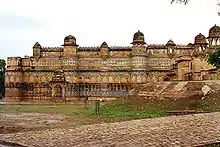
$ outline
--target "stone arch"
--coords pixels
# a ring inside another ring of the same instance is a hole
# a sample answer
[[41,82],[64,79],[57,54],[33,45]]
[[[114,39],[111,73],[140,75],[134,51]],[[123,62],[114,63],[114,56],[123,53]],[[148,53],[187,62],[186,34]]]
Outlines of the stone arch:
[[62,95],[62,86],[58,84],[59,85],[54,86],[54,96],[57,97],[61,97]]
[[120,81],[120,79],[117,75],[114,80],[115,83],[119,83]]
[[131,79],[131,82],[136,83],[136,76],[134,74]]
[[101,83],[102,79],[100,75],[98,75],[96,81],[98,82],[96,83]]
[[110,76],[109,79],[109,83],[114,83],[114,80],[112,76]]
[[103,77],[103,80],[102,78],[103,83],[108,83],[108,78],[107,77]]
[[141,83],[142,82],[141,79],[142,79],[141,76],[138,76],[137,79],[137,83]]

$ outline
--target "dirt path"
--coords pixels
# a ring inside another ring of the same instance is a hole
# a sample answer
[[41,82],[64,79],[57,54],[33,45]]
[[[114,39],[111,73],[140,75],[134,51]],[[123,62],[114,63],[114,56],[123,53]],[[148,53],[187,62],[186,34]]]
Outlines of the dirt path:
[[0,140],[18,143],[29,147],[33,146],[37,147],[42,146],[49,147],[64,146],[68,147],[77,146],[140,146],[188,146],[197,145],[201,143],[208,142],[214,142],[220,140],[220,112],[215,113],[203,114],[180,116],[174,116],[141,120],[137,120],[124,122],[108,123],[92,125],[87,125],[75,128],[69,128],[61,129],[57,128],[53,129],[49,129],[44,131],[36,131],[24,132],[9,134],[0,134]]

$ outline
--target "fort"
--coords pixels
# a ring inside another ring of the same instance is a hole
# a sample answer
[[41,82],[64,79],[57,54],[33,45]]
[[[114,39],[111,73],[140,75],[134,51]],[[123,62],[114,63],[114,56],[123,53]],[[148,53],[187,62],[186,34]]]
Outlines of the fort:
[[218,70],[207,62],[208,54],[212,52],[220,46],[220,26],[214,25],[209,31],[208,38],[200,33],[195,37],[194,43],[190,43],[185,45],[179,45],[170,40],[165,44],[149,44],[145,42],[144,34],[139,31],[134,34],[131,46],[125,46],[121,47],[115,46],[110,46],[105,42],[96,47],[82,47],[78,45],[74,36],[70,35],[65,37],[63,47],[42,47],[37,41],[33,47],[33,56],[17,57],[7,57],[6,84],[6,96],[5,100],[9,102],[14,101],[43,101],[47,102],[56,101],[73,101],[86,97],[92,100],[100,99],[111,100],[128,94],[135,87],[146,84],[150,82],[175,81],[195,81],[216,80],[220,80],[220,75]]

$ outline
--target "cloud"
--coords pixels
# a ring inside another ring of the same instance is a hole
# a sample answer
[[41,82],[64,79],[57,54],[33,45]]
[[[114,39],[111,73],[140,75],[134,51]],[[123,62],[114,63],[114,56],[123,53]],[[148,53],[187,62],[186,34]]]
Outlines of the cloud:
[[43,27],[43,24],[33,19],[23,16],[16,15],[8,13],[0,13],[0,29],[10,29],[15,30],[26,29],[30,29],[39,28]]

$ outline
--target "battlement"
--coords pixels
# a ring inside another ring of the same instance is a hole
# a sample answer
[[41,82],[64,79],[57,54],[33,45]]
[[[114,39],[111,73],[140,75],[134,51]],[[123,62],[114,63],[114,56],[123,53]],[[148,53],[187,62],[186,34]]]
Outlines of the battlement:
[[8,57],[7,60],[20,60],[22,58],[19,56],[15,57]]
[[[100,51],[101,46],[79,46],[81,47],[77,47],[77,51]],[[130,51],[132,50],[132,46],[110,46],[108,47],[110,51]],[[64,48],[62,47],[42,47],[40,51],[43,52],[63,52]],[[165,49],[167,48],[166,44],[147,44],[146,49]],[[194,47],[192,46],[180,44],[176,44],[178,45],[175,45],[175,49],[191,49]]]
[[63,47],[42,47],[41,50],[41,52],[62,52],[63,51]]
[[8,57],[7,60],[7,66],[20,66],[21,58],[22,57]]
[[163,44],[148,44],[147,47],[147,49],[165,49],[167,47]]
[[90,47],[78,47],[77,50],[80,51],[99,51],[100,49],[100,47],[98,46],[94,46]]

